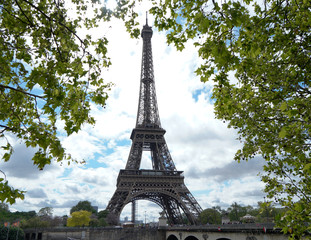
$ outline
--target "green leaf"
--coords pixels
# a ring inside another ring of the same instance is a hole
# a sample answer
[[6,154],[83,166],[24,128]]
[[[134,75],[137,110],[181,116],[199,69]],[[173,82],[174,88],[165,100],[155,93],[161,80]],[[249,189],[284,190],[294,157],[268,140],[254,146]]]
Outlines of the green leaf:
[[279,138],[285,138],[287,133],[286,129],[284,126],[279,133]]
[[309,163],[305,165],[303,169],[305,171],[310,173],[311,171],[311,163]]
[[281,107],[280,105],[280,110],[283,111],[285,111],[287,108],[287,102],[282,102]]

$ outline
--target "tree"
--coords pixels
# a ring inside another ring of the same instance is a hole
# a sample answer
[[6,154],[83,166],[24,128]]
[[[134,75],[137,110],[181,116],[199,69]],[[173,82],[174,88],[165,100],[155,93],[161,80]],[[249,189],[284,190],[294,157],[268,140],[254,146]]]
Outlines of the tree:
[[37,215],[40,219],[41,221],[46,222],[51,226],[57,225],[58,221],[58,218],[56,217],[53,218],[53,208],[51,207],[45,207],[40,209]]
[[9,220],[10,220],[11,215],[7,204],[1,203],[0,208],[0,224],[3,225],[3,223]]
[[92,227],[99,227],[100,225],[99,220],[97,219],[90,219],[89,226]]
[[[70,1],[60,0],[48,0],[44,1],[36,0],[5,0],[0,5],[0,103],[0,130],[1,156],[3,161],[9,161],[13,151],[12,138],[20,139],[28,147],[32,147],[37,150],[32,159],[34,164],[41,170],[53,160],[70,164],[72,160],[70,154],[66,153],[58,137],[58,122],[62,121],[66,135],[78,132],[84,123],[94,124],[94,119],[90,114],[90,102],[104,106],[108,97],[107,92],[111,88],[111,83],[105,83],[101,76],[102,69],[110,65],[110,61],[107,55],[107,39],[103,36],[98,39],[92,38],[87,31],[96,27],[99,20],[110,20],[102,14],[100,18],[96,0],[86,0],[72,1],[71,12],[68,11],[66,5]],[[0,178],[0,201],[13,204],[16,198],[24,199],[23,191],[11,187],[5,176]],[[83,29],[84,33],[79,35],[79,29]],[[93,7],[95,14],[90,13]]]
[[4,203],[0,203],[0,211],[9,211],[9,207],[8,204]]
[[54,217],[50,219],[50,226],[53,227],[64,226],[64,223],[66,222],[64,222],[62,217],[58,216],[54,216]]
[[24,232],[21,228],[15,227],[7,227],[1,226],[0,229],[0,240],[24,240]]
[[105,219],[109,213],[107,210],[103,210],[99,211],[97,215],[99,220],[100,219],[102,218]]
[[245,207],[247,214],[248,214],[252,216],[257,217],[259,215],[260,211],[260,210],[259,208],[255,208],[251,206],[247,206]]
[[278,219],[281,218],[281,214],[286,212],[286,210],[285,208],[279,209],[281,208],[276,208],[272,202],[268,202],[264,201],[266,202],[258,202],[258,208],[259,212],[258,219],[260,222],[274,222]]
[[109,213],[107,210],[102,210],[100,211],[99,211],[97,215],[98,219],[98,226],[107,226],[108,224],[106,220],[107,217]]
[[40,217],[44,217],[46,216],[48,217],[52,217],[53,213],[53,208],[51,207],[43,207],[45,208],[41,208],[38,213],[39,218]]
[[106,221],[108,225],[118,225],[119,223],[119,219],[117,215],[111,212],[109,213],[108,214],[106,218]]
[[36,216],[26,220],[22,220],[21,222],[21,226],[23,229],[28,228],[42,228],[49,227],[50,225],[49,221],[43,220]]
[[17,212],[19,211],[14,212],[10,212],[7,204],[2,203],[3,208],[0,207],[0,225],[1,225],[6,222],[8,222],[12,223],[17,222],[21,220],[26,220],[36,216],[36,212],[35,211],[23,212]]
[[67,219],[67,226],[69,227],[84,226],[88,226],[90,222],[90,217],[92,213],[84,210],[80,210],[82,211],[74,212],[70,215],[72,216]]
[[[231,1],[199,1],[179,0],[175,1],[153,1],[154,7],[149,11],[155,15],[155,25],[158,29],[167,31],[167,42],[175,45],[181,51],[188,40],[192,39],[202,60],[202,64],[196,71],[203,82],[214,81],[213,96],[215,100],[215,109],[216,117],[228,122],[228,126],[238,130],[239,138],[243,145],[237,152],[235,156],[236,161],[248,160],[261,155],[266,161],[261,177],[262,181],[266,184],[265,189],[268,197],[288,209],[279,224],[286,233],[289,227],[294,230],[290,237],[301,238],[306,230],[310,230],[305,223],[311,221],[311,152],[311,67],[311,33],[311,2],[303,0],[273,0],[259,1],[253,0]],[[135,15],[130,21],[135,21]],[[129,16],[132,9],[128,9]]]
[[243,207],[235,202],[230,206],[232,207],[228,208],[229,213],[229,217],[231,221],[240,221],[240,218],[246,215],[247,213],[247,208]]
[[215,208],[209,208],[204,210],[203,210],[200,215],[200,220],[202,224],[221,224],[222,220],[220,212]]
[[94,208],[92,207],[90,202],[88,201],[79,201],[77,205],[71,208],[70,213],[71,215],[74,212],[84,210],[89,212],[94,213],[96,212]]
[[103,227],[108,226],[108,223],[107,223],[105,218],[102,218],[98,219],[98,225]]

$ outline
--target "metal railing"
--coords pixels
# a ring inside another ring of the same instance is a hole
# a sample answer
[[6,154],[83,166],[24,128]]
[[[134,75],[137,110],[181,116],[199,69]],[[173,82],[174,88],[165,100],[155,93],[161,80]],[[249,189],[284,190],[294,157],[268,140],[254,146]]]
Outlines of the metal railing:
[[183,171],[170,171],[152,170],[130,170],[124,169],[126,170],[120,170],[119,176],[124,175],[128,175],[133,176],[131,175],[142,176],[183,176]]

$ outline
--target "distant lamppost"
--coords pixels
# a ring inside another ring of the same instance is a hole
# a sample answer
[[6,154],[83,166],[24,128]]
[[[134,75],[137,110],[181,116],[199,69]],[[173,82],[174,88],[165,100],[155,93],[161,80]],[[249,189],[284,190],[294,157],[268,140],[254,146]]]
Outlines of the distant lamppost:
[[145,227],[146,225],[146,210],[145,212]]

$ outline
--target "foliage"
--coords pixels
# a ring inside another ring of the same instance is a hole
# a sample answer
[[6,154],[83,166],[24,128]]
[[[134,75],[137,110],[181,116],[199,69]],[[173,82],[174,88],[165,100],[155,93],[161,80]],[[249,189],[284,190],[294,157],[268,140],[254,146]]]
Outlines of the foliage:
[[221,215],[219,211],[218,212],[216,208],[210,208],[203,210],[200,215],[200,220],[202,224],[221,224]]
[[240,218],[246,215],[247,213],[247,211],[245,207],[243,207],[235,202],[231,205],[232,206],[228,208],[229,213],[229,217],[231,221],[240,221]]
[[0,209],[0,224],[2,224],[5,222],[16,222],[20,220],[26,220],[36,216],[36,212],[35,211],[23,212],[15,211],[17,212],[10,212],[7,204],[2,203],[1,206],[2,206]]
[[40,217],[46,217],[44,216],[52,217],[53,213],[53,208],[51,207],[43,207],[45,208],[41,208],[38,213],[37,215]]
[[[32,159],[34,164],[41,170],[53,160],[60,162],[66,161],[69,165],[72,160],[70,154],[66,153],[57,135],[58,126],[64,126],[64,132],[68,135],[79,131],[84,123],[94,124],[94,119],[90,114],[90,102],[105,106],[111,84],[105,83],[101,76],[102,69],[110,65],[110,61],[107,55],[107,39],[102,36],[97,40],[90,36],[88,30],[96,27],[100,19],[96,13],[92,14],[92,9],[98,12],[97,0],[72,0],[72,3],[64,0],[55,1],[51,0],[40,1],[36,0],[5,0],[0,5],[0,104],[0,138],[1,156],[3,161],[9,161],[13,151],[12,139],[18,138],[29,147],[34,147],[37,151]],[[23,191],[17,190],[9,186],[6,178],[0,178],[0,201],[13,204],[16,198],[24,199]],[[84,33],[79,35],[79,29],[83,29]],[[68,3],[72,11],[68,11]],[[63,124],[56,124],[61,120]],[[102,17],[103,21],[109,19]]]
[[109,213],[108,214],[106,218],[106,221],[108,225],[114,226],[119,224],[119,219],[117,215],[111,212]]
[[254,221],[260,223],[258,222],[265,223],[274,223],[278,219],[287,211],[283,208],[278,208],[271,202],[258,202],[258,205],[256,207],[248,206],[243,206],[235,202],[231,206],[226,209],[222,209],[218,206],[210,208],[203,210],[200,215],[200,219],[203,224],[209,223],[210,224],[216,224],[214,223],[220,224],[223,217],[229,218],[230,222],[237,221],[243,221],[242,217],[246,215],[250,215],[255,218]]
[[90,202],[88,201],[79,201],[77,205],[71,208],[70,213],[71,215],[74,212],[84,210],[89,212],[94,213],[96,212],[94,208],[92,207]]
[[5,223],[11,223],[11,224],[20,222],[20,226],[23,228],[49,227],[53,227],[63,225],[63,218],[61,217],[56,217],[58,216],[53,217],[52,214],[53,209],[49,207],[41,208],[37,215],[35,211],[23,212],[15,211],[17,212],[10,212],[10,211],[7,204],[2,203],[0,206],[0,225],[3,225]]
[[287,209],[285,215],[278,223],[286,233],[290,227],[293,231],[290,238],[301,238],[305,231],[310,231],[310,227],[304,223],[311,222],[311,150],[311,67],[311,2],[304,0],[272,0],[260,1],[253,0],[231,1],[205,1],[197,0],[155,1],[151,0],[155,6],[149,11],[155,15],[155,25],[160,30],[167,30],[167,42],[175,45],[178,50],[182,50],[189,39],[193,40],[203,64],[196,70],[202,81],[214,81],[213,96],[215,100],[215,116],[228,122],[228,126],[238,130],[239,138],[243,145],[237,152],[234,158],[238,161],[251,159],[255,156],[261,155],[266,161],[261,178],[266,185],[265,190],[269,198]]
[[102,210],[100,211],[99,211],[97,215],[98,217],[98,219],[105,218],[106,218],[109,212],[106,210]]
[[102,226],[103,227],[108,226],[108,224],[106,220],[106,218],[99,218],[98,221],[98,226]]
[[50,225],[49,221],[45,220],[43,220],[39,217],[35,216],[37,217],[33,217],[27,220],[22,220],[21,222],[21,226],[23,229],[30,228],[41,228],[50,227]]
[[[15,203],[15,199],[17,198],[24,199],[24,191],[21,191],[10,186],[9,187],[8,181],[4,178],[0,178],[0,202],[7,202],[11,204]],[[0,137],[1,139],[1,134]]]
[[54,216],[53,218],[53,208],[51,207],[45,207],[40,209],[37,215],[42,223],[45,225],[46,225],[49,227],[54,227],[63,225],[63,219],[62,217]]
[[97,219],[91,219],[90,224],[90,226],[95,227],[106,226],[109,224],[106,222],[107,214],[108,216],[108,211],[106,210],[103,210],[99,211],[96,215]]
[[2,203],[0,203],[0,211],[9,211],[9,207],[8,204]]
[[89,226],[92,227],[99,227],[100,225],[99,224],[99,220],[97,219],[91,219],[89,223]]
[[64,217],[55,216],[53,218],[52,216],[50,220],[49,221],[50,227],[55,227],[64,226],[65,222],[66,223],[63,218]]
[[[17,227],[2,227],[1,225],[0,230],[0,240],[24,240],[24,233],[22,229]],[[9,229],[9,233],[8,231]]]
[[90,217],[92,213],[84,210],[80,210],[82,211],[74,212],[73,212],[69,218],[67,220],[67,225],[68,227],[85,226],[89,226],[90,220],[91,220]]
[[2,223],[7,222],[11,220],[11,214],[9,210],[1,208],[0,211],[0,224],[4,224]]
[[251,215],[252,216],[258,217],[260,213],[259,203],[258,202],[258,206],[259,207],[255,208],[251,206],[247,206],[245,207],[247,214]]
[[182,224],[185,225],[191,225],[191,224],[185,213],[182,213]]
[[260,218],[258,220],[262,222],[270,222],[272,218],[274,221],[274,219],[276,215],[276,209],[272,206],[271,202],[258,202],[259,208],[259,214]]

